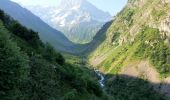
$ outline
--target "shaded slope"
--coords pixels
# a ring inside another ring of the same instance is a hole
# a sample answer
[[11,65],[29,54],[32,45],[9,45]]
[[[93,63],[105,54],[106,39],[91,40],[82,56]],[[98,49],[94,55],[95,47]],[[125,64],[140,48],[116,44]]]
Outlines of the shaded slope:
[[96,34],[91,42],[83,45],[81,45],[84,50],[81,52],[86,55],[87,55],[94,51],[99,45],[100,47],[100,43],[101,44],[105,41],[106,37],[106,33],[108,29],[113,22],[114,21],[109,21],[111,22],[108,22],[104,25],[102,27]]
[[96,100],[100,100],[104,99],[106,95],[105,95],[100,87],[99,83],[97,83],[97,79],[95,76],[94,72],[84,67],[80,67],[66,63],[62,55],[58,53],[48,44],[43,44],[39,38],[38,33],[28,29],[17,22],[1,11],[0,12],[0,67],[0,88],[1,86],[0,95],[0,99],[5,100],[34,100],[39,100],[37,99],[45,100],[49,100],[53,99],[58,100],[69,100],[67,99],[76,100],[82,98],[82,100],[91,100],[92,98],[96,98]]
[[[107,91],[108,95],[112,95],[113,98],[110,100],[169,100],[169,98],[166,98],[166,96],[155,91],[153,87],[154,86],[160,87],[158,86],[160,85],[159,83],[155,83],[149,82],[146,80],[144,80],[141,78],[136,77],[122,74],[117,75],[111,74],[106,74],[106,78],[107,80],[105,82],[106,88],[105,86],[105,91]],[[170,86],[170,84],[168,83],[162,83],[162,85],[169,86]]]

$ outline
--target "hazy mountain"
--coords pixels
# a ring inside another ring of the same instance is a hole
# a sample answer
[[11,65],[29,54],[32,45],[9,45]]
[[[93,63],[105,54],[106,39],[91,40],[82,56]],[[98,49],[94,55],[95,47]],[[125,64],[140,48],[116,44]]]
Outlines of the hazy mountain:
[[82,43],[90,42],[96,33],[104,23],[110,20],[111,20],[111,18],[110,14],[101,10],[100,10],[86,0],[61,0],[61,2],[59,6],[58,7],[46,6],[28,6],[26,7],[36,15],[40,17],[43,21],[47,23],[52,27],[56,29],[58,29],[64,33],[70,40],[75,42]]
[[14,19],[18,21],[23,25],[34,30],[35,31],[39,32],[39,35],[41,39],[45,42],[48,42],[58,50],[60,51],[67,52],[73,52],[69,49],[73,46],[72,42],[71,42],[60,32],[52,28],[44,22],[38,17],[36,16],[26,9],[22,7],[16,3],[13,2],[8,0],[0,0],[0,9],[4,10],[5,12],[6,13],[13,17]]

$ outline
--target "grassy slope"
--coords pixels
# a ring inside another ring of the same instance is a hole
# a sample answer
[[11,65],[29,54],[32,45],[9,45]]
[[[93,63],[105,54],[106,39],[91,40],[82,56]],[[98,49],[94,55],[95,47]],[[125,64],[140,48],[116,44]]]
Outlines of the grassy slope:
[[[89,60],[93,66],[94,64],[95,66],[94,61],[100,61],[100,62],[96,67],[98,68],[105,73],[108,78],[106,81],[108,88],[106,87],[111,94],[117,96],[116,94],[120,95],[120,97],[116,97],[122,100],[126,99],[129,100],[135,100],[135,97],[129,98],[128,95],[134,95],[139,96],[138,93],[127,92],[127,90],[133,90],[132,87],[129,87],[129,84],[133,83],[134,87],[138,87],[147,89],[144,85],[140,85],[140,80],[134,81],[128,80],[124,78],[119,77],[123,68],[133,62],[145,60],[149,60],[150,64],[151,64],[156,68],[157,72],[159,72],[161,78],[166,78],[170,76],[170,49],[169,44],[165,43],[165,41],[160,34],[161,33],[158,29],[159,26],[162,20],[164,20],[170,11],[170,5],[168,4],[164,4],[159,0],[138,0],[140,1],[134,0],[129,0],[129,2],[127,6],[118,14],[116,18],[108,29],[106,33],[107,38],[106,39],[96,50],[89,55]],[[116,83],[114,76],[118,76],[117,82]],[[105,59],[101,61],[97,59],[103,59],[103,56]],[[129,83],[125,84],[124,82]],[[130,89],[125,89],[125,88],[129,88]],[[106,57],[103,55],[107,55]],[[146,100],[149,98],[145,98]],[[148,84],[147,81],[146,84]],[[135,64],[134,67],[136,66]]]
[[[123,66],[128,59],[129,62],[129,60],[134,58],[134,53],[140,50],[146,49],[146,47],[141,47],[141,45],[143,45],[145,41],[149,41],[150,39],[150,45],[154,40],[160,42],[157,44],[168,49],[169,47],[164,44],[163,41],[164,41],[159,34],[160,32],[155,28],[151,28],[154,26],[159,25],[161,20],[164,19],[168,12],[170,7],[169,5],[166,5],[160,4],[159,0],[151,0],[144,3],[142,7],[137,6],[136,8],[133,4],[133,6],[130,4],[125,7],[118,15],[115,20],[107,31],[106,34],[107,34],[107,38],[104,43],[103,43],[89,56],[90,60],[94,60],[97,56],[99,56],[103,54],[109,53],[110,57],[109,55],[99,66],[103,67],[104,65],[104,71],[107,72],[117,73],[119,69],[118,66]],[[142,55],[138,58],[142,59],[149,58]],[[159,9],[154,5],[160,5]],[[153,50],[151,48],[149,54],[151,54]],[[142,37],[141,36],[141,35],[146,35]],[[141,34],[140,36],[138,35]]]

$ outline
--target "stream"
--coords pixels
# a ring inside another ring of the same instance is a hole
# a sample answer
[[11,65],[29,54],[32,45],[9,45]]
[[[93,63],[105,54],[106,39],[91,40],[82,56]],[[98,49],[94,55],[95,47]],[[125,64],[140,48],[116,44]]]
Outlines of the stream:
[[98,77],[99,76],[100,77],[99,82],[100,86],[103,87],[104,87],[104,82],[105,78],[104,77],[99,70],[94,69],[94,70]]

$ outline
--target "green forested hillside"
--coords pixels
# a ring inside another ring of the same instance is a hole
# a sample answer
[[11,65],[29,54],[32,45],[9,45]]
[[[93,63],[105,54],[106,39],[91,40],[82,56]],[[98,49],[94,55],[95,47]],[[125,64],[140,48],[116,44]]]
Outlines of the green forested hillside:
[[0,99],[3,100],[80,100],[78,99],[85,100],[91,100],[93,99],[100,100],[105,97],[106,97],[103,93],[101,88],[93,71],[83,67],[77,67],[68,63],[66,63],[62,55],[58,53],[48,44],[43,44],[40,40],[37,33],[32,30],[26,28],[10,17],[6,15],[3,11],[0,11],[0,89]]

